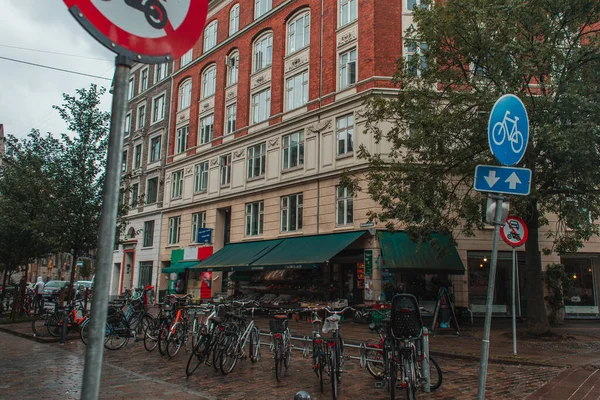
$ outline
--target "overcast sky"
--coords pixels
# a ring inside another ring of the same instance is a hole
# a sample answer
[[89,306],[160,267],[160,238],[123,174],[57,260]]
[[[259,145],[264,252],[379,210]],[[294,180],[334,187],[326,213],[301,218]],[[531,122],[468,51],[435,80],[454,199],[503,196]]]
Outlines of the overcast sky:
[[[0,17],[0,56],[100,76],[111,79],[114,71],[114,55],[91,37],[75,20],[68,11],[63,0],[0,0],[3,7]],[[66,130],[65,125],[51,105],[62,105],[62,93],[75,94],[76,89],[86,87],[93,83],[110,88],[110,81],[56,71],[0,59],[0,124],[4,124],[5,133],[20,137],[25,137],[33,127],[43,132],[51,132],[56,135]],[[17,47],[70,54],[80,57],[70,57],[54,54],[10,48],[5,46]],[[110,110],[111,97],[108,93],[103,97],[102,109]]]

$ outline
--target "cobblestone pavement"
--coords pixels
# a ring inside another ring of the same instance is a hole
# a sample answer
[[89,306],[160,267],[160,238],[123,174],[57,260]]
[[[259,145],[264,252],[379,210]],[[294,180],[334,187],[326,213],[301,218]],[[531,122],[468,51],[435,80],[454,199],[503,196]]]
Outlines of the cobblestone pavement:
[[[158,351],[147,353],[141,342],[135,343],[130,342],[127,347],[115,352],[105,352],[101,394],[103,399],[240,399],[291,399],[298,390],[303,389],[311,393],[313,399],[331,399],[330,391],[319,392],[318,381],[311,369],[310,362],[302,358],[300,352],[295,352],[290,367],[280,384],[276,382],[272,368],[272,359],[266,346],[262,346],[262,358],[256,365],[247,360],[240,361],[233,372],[227,376],[214,372],[212,367],[201,366],[191,378],[185,378],[186,353],[183,349],[176,357],[170,360],[159,355]],[[38,343],[0,332],[0,398],[5,399],[76,399],[80,397],[85,346],[80,341],[72,341],[63,346],[53,343]],[[562,368],[491,364],[487,382],[487,399],[523,399],[563,372]],[[442,388],[436,393],[419,395],[419,399],[475,399],[477,390],[478,362],[443,357],[438,359],[444,375]],[[341,399],[369,398],[374,400],[387,398],[385,390],[374,388],[374,380],[354,361],[347,361],[341,388]]]

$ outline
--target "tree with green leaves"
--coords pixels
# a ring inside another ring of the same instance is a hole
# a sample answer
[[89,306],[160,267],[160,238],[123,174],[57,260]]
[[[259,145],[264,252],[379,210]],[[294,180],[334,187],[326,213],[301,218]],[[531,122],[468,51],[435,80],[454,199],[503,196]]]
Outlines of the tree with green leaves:
[[[511,213],[523,216],[530,232],[526,245],[528,312],[528,331],[539,335],[549,330],[544,297],[541,251],[563,253],[575,251],[599,231],[600,199],[600,51],[598,35],[600,27],[600,3],[596,0],[559,1],[555,0],[448,0],[431,3],[415,9],[413,26],[407,28],[405,57],[399,60],[395,77],[398,93],[370,98],[365,111],[367,132],[392,144],[391,152],[385,155],[371,154],[362,147],[358,155],[369,162],[365,189],[381,207],[370,216],[391,225],[401,224],[424,239],[433,231],[469,236],[482,226],[482,206],[486,196],[471,189],[476,164],[496,164],[490,153],[487,137],[488,117],[494,103],[503,94],[514,93],[525,103],[530,118],[530,138],[524,158],[519,166],[532,169],[532,190],[528,197],[511,197]],[[540,228],[546,231],[553,244],[551,248],[540,248]],[[559,223],[550,225],[548,218],[555,215]]]

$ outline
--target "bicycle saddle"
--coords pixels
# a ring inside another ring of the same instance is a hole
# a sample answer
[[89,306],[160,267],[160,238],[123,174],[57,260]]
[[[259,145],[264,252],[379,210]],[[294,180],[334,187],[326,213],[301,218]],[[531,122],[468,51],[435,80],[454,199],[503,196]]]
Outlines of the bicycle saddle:
[[279,320],[284,320],[288,319],[287,315],[274,315],[273,318]]
[[217,317],[218,316],[214,316],[210,318],[210,321],[217,325],[220,325],[222,321],[221,318]]

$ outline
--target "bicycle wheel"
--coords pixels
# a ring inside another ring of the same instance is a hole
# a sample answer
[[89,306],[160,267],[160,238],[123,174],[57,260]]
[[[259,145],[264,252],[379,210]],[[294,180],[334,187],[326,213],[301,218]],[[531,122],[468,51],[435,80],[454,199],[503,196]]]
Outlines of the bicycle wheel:
[[47,325],[47,329],[50,335],[54,337],[58,337],[61,335],[62,329],[62,319],[60,315],[56,313],[52,314],[51,314],[48,320]]
[[438,390],[442,383],[442,374],[441,370],[437,361],[430,356],[429,358],[430,372],[430,390],[433,391]]
[[167,342],[167,354],[171,359],[178,353],[184,341],[186,333],[183,325],[181,322],[177,322],[172,328],[170,332],[169,338]]
[[167,349],[169,337],[169,323],[165,323],[161,325],[161,327],[159,333],[158,341],[158,345],[159,351],[161,355],[166,355],[167,353]]
[[284,365],[286,370],[288,369],[291,362],[291,343],[289,343],[290,339],[289,340],[290,336],[288,335],[287,343],[285,344],[284,349]]
[[201,329],[201,325],[198,320],[197,315],[194,315],[193,319],[192,330],[192,348],[195,348],[196,344],[199,342]]
[[115,314],[108,318],[107,321],[106,333],[107,337],[104,345],[107,349],[112,350],[117,350],[121,348],[127,344],[129,339],[130,331],[129,326],[124,316],[120,314]]
[[225,343],[225,338],[224,333],[220,331],[215,337],[214,341],[215,340],[213,348],[212,363],[214,370],[217,371],[220,369],[221,360],[221,356],[223,352]]
[[403,375],[406,382],[406,396],[407,400],[416,400],[416,383],[413,359],[411,356],[402,356]]
[[249,342],[249,354],[251,362],[255,363],[259,361],[261,357],[260,350],[260,335],[259,331],[256,327],[252,332]]
[[222,352],[221,355],[220,369],[223,374],[226,375],[233,371],[237,363],[240,348],[239,338],[237,334],[232,334],[227,336],[226,343]]
[[158,320],[152,320],[149,326],[144,335],[144,346],[147,351],[151,352],[157,347],[158,343],[158,337],[160,333],[160,327],[161,325]]
[[336,375],[339,383],[341,381],[344,362],[344,351],[343,340],[340,336],[336,345],[336,350],[338,358]]
[[48,336],[49,334],[47,326],[50,314],[39,314],[34,317],[32,324],[32,328],[34,336],[41,337]]
[[[366,361],[366,367],[368,371],[375,379],[379,380],[383,380],[385,376],[385,367],[383,363],[384,358],[382,352],[373,349],[369,349],[368,346],[365,353],[367,360],[376,360],[374,361]],[[379,360],[381,362],[375,362]]]
[[281,381],[283,365],[283,353],[282,355],[283,346],[280,339],[275,339],[274,345],[274,347],[275,374],[277,382]]
[[337,378],[338,372],[338,354],[336,346],[331,347],[329,360],[330,366],[330,378],[332,389],[332,398],[335,400],[338,398],[338,386],[339,382]]
[[87,345],[87,341],[89,336],[89,331],[90,319],[88,318],[81,323],[80,328],[80,338],[84,345]]
[[317,368],[320,384],[320,390],[323,394],[324,390],[324,360],[322,350],[317,358],[318,365]]
[[186,368],[186,376],[191,376],[195,372],[199,365],[205,361],[206,357],[206,352],[209,340],[207,336],[203,336],[193,349],[188,360]]
[[389,370],[389,375],[390,373],[389,379],[388,388],[390,395],[390,400],[395,400],[396,398],[397,373],[397,367],[395,362],[394,361],[390,361]]
[[136,332],[136,341],[143,340],[144,337],[146,332],[152,324],[153,318],[150,314],[144,314],[144,315],[141,320],[137,327]]

